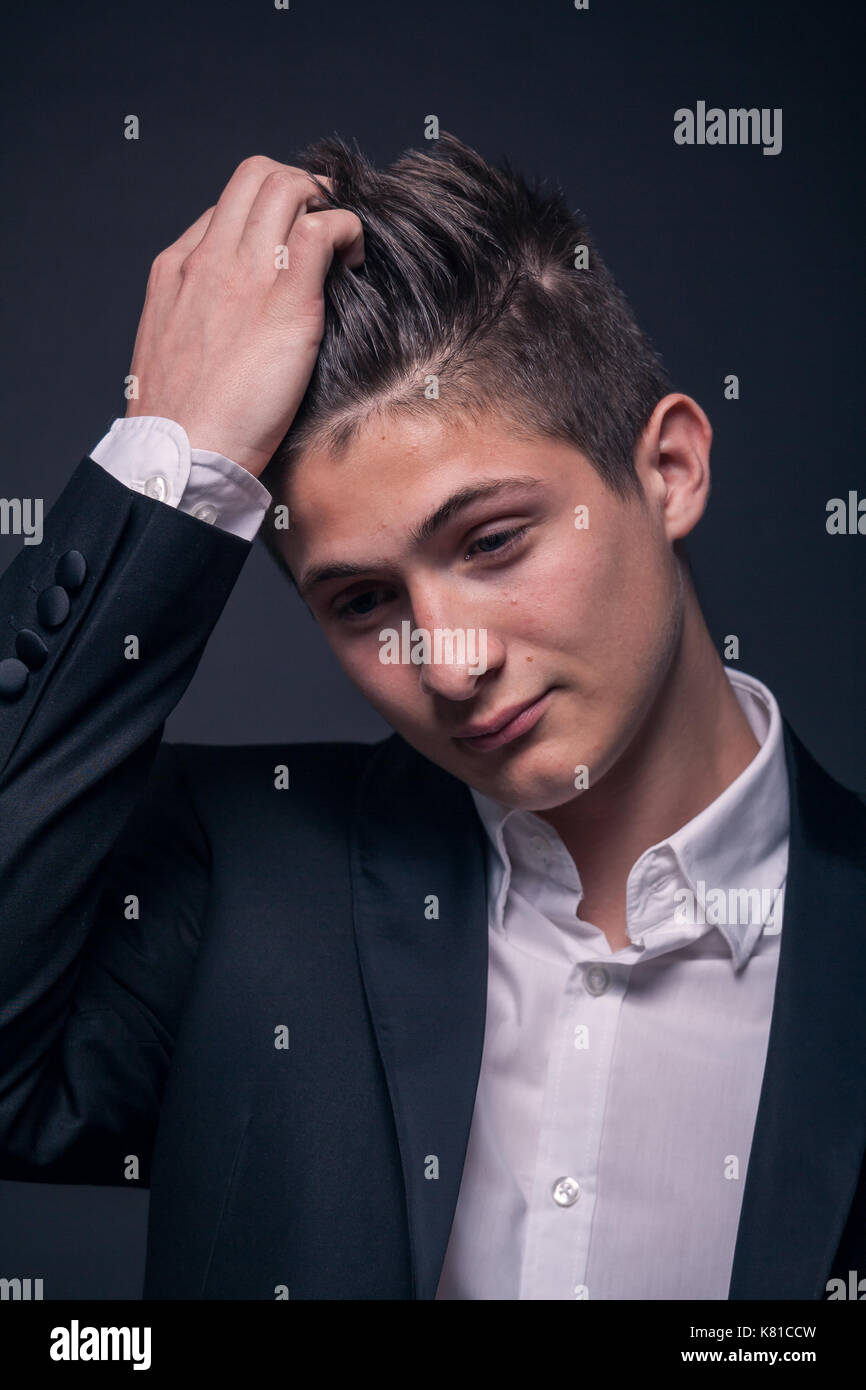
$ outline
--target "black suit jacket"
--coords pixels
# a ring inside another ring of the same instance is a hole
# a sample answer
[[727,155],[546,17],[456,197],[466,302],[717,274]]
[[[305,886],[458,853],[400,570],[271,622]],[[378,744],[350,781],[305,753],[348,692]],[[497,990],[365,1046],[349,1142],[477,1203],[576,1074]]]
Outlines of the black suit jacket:
[[[0,582],[1,658],[13,658],[19,631],[34,631],[48,650],[41,668],[32,638],[17,642],[33,667],[22,690],[0,704],[0,1177],[123,1185],[133,1155],[151,1194],[145,1298],[276,1298],[431,1299],[435,1294],[459,1188],[480,1065],[486,1005],[487,919],[484,837],[468,788],[393,736],[378,743],[219,748],[159,745],[163,721],[181,695],[249,549],[247,543],[124,488],[86,458],[46,519],[43,545],[24,549]],[[792,805],[790,862],[770,1037],[729,1297],[822,1299],[828,1279],[866,1268],[866,933],[866,807],[818,766],[784,722]],[[70,549],[83,555],[88,573],[78,588],[71,561],[55,566]],[[429,893],[439,897],[438,921],[424,916]],[[41,597],[60,574],[67,596]],[[138,660],[123,656],[130,634],[139,637]],[[289,767],[289,789],[275,786],[279,765]]]

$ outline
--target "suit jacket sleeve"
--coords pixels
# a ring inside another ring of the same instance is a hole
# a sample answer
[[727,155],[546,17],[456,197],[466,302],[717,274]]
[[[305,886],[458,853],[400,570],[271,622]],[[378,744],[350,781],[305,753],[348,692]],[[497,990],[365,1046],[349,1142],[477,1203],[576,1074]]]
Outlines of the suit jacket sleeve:
[[[184,788],[178,758],[160,740],[165,719],[185,689],[251,546],[248,542],[124,487],[90,459],[84,459],[45,520],[42,545],[23,548],[0,581],[0,658],[31,655],[24,690],[0,700],[0,1178],[123,1184],[127,1156],[139,1159],[141,1181],[147,1182],[158,1113],[181,1006],[196,956],[208,891],[208,847]],[[30,637],[20,641],[24,629],[48,648],[40,666]]]

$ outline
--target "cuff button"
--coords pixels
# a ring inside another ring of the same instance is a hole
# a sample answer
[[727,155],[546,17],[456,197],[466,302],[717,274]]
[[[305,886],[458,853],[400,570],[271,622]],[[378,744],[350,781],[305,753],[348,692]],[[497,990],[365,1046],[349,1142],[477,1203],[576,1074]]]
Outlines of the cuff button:
[[57,585],[46,587],[38,596],[36,607],[39,620],[43,626],[50,629],[60,627],[66,620],[70,611],[70,599],[65,589]]
[[76,591],[82,587],[87,574],[87,566],[85,558],[79,550],[70,550],[59,558],[55,571],[55,583],[70,592]]
[[15,648],[18,657],[32,672],[41,668],[47,658],[48,650],[46,645],[38,634],[30,629],[21,629],[16,636]]
[[9,698],[16,698],[24,691],[28,678],[28,670],[22,661],[15,658],[8,658],[0,661],[0,697]]
[[160,474],[156,474],[146,480],[143,491],[145,495],[155,500],[164,501],[168,494],[168,484],[166,478]]

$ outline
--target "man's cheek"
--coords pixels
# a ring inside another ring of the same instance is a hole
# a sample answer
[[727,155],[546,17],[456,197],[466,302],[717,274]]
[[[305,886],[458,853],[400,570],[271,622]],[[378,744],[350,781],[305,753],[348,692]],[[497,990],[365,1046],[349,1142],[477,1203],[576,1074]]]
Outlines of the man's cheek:
[[574,541],[559,546],[539,558],[538,563],[521,575],[519,585],[515,590],[526,604],[537,604],[548,612],[573,611],[577,605],[599,602],[616,580],[616,567],[607,563],[606,558],[597,546],[590,552],[587,542],[577,532]]

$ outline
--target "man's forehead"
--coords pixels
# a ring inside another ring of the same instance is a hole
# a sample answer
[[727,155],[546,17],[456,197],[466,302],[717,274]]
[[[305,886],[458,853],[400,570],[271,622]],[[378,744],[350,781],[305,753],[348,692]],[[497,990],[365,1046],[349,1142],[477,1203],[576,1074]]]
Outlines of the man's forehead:
[[383,460],[399,464],[403,461],[412,461],[415,466],[435,466],[440,460],[458,455],[470,459],[491,451],[507,431],[506,423],[494,417],[485,417],[483,421],[460,416],[456,417],[428,408],[419,413],[370,413],[335,448],[329,445],[327,438],[304,450],[292,471],[294,476],[305,479],[324,470],[337,476],[344,476],[382,465]]
[[353,437],[334,450],[322,444],[306,449],[297,458],[286,480],[286,500],[311,518],[329,510],[340,517],[348,507],[362,508],[368,516],[381,499],[386,514],[390,504],[421,506],[453,489],[463,474],[467,482],[482,474],[489,477],[530,470],[554,471],[566,465],[571,470],[590,463],[574,446],[518,427],[507,417],[489,413],[477,418],[464,415],[452,417],[428,408],[419,416],[377,414],[366,419]]

